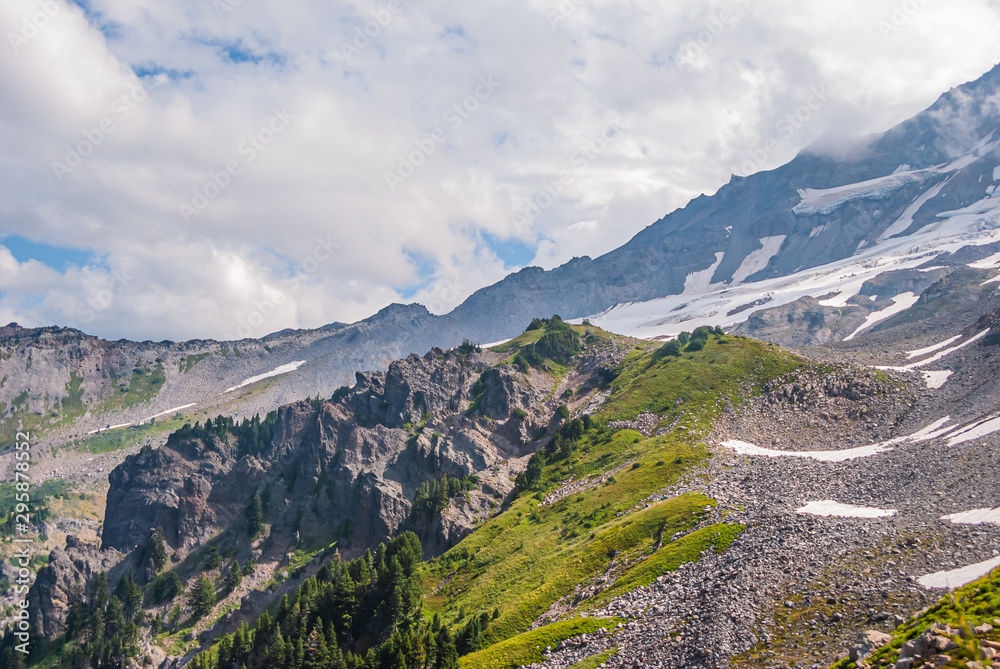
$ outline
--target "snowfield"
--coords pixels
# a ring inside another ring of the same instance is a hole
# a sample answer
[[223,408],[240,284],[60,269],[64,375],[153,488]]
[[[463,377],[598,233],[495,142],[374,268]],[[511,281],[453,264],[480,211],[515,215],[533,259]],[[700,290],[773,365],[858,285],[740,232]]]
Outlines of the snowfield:
[[982,509],[974,509],[969,511],[956,513],[942,516],[942,520],[947,520],[954,524],[965,524],[972,525],[993,524],[1000,525],[1000,508],[991,509],[986,508]]
[[797,513],[825,517],[852,518],[860,518],[865,519],[891,517],[897,514],[897,510],[889,510],[845,504],[830,500],[810,502],[804,506],[796,510]]
[[843,450],[803,451],[785,451],[760,447],[748,442],[737,440],[724,441],[720,445],[733,450],[741,455],[768,457],[787,457],[809,459],[826,462],[841,462],[870,457],[892,450],[895,445],[906,443],[920,443],[940,437],[956,429],[956,426],[941,429],[952,419],[948,415],[928,425],[915,433],[875,444]]
[[844,341],[849,341],[854,339],[858,335],[876,324],[908,309],[918,302],[920,297],[911,292],[907,292],[893,297],[893,304],[885,309],[869,314],[864,323],[844,339]]
[[722,442],[722,446],[729,448],[742,455],[769,457],[787,457],[809,459],[826,462],[843,462],[873,456],[891,449],[889,442],[843,450],[823,451],[783,451],[759,447],[753,444],[737,440]]
[[224,391],[224,393],[229,393],[265,379],[274,377],[292,372],[296,370],[306,363],[306,361],[295,361],[278,367],[271,371],[248,378],[239,384]]
[[988,574],[995,568],[1000,566],[1000,556],[989,560],[948,571],[941,571],[926,575],[918,579],[918,583],[928,589],[954,589],[968,584]]
[[[683,293],[642,302],[622,303],[587,318],[596,325],[613,332],[648,339],[664,339],[706,324],[731,328],[747,320],[757,309],[748,307],[766,298],[766,308],[783,306],[805,297],[820,298],[823,306],[843,307],[858,295],[864,283],[888,271],[920,268],[941,254],[952,253],[969,246],[979,246],[1000,242],[1000,198],[987,198],[972,206],[940,214],[938,220],[909,235],[899,236],[912,225],[912,216],[944,186],[937,178],[959,169],[963,163],[961,159],[950,165],[913,172],[902,172],[866,182],[829,189],[800,191],[803,199],[792,211],[800,215],[830,211],[852,200],[879,197],[906,184],[934,180],[934,184],[915,198],[901,218],[873,243],[861,246],[852,257],[777,278],[747,283],[742,281],[765,268],[786,240],[781,236],[761,238],[762,248],[745,255],[731,282],[712,284],[712,277],[726,255],[720,251],[710,266],[686,276]],[[895,297],[892,308],[870,315],[877,318],[853,333],[855,338],[873,325],[914,305],[915,299],[906,295]],[[972,265],[1000,264],[997,254]],[[966,163],[977,158],[971,153]]]

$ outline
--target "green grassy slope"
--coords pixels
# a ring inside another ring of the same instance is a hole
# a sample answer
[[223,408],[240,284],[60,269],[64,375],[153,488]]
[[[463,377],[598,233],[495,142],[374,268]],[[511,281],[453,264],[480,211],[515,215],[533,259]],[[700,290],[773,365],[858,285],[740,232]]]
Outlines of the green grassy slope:
[[[724,551],[744,528],[724,522],[695,530],[714,501],[701,495],[688,494],[653,503],[649,500],[709,456],[709,449],[699,441],[727,402],[736,405],[748,394],[759,393],[761,385],[806,363],[803,359],[761,342],[725,336],[711,336],[702,349],[673,357],[656,355],[660,345],[631,341],[633,349],[618,368],[610,399],[568,457],[548,461],[540,482],[450,551],[425,566],[426,607],[456,626],[481,611],[498,610],[498,616],[486,629],[485,640],[497,648],[532,647],[530,625],[559,601],[561,610],[588,611],[611,598],[652,582],[657,576],[699,558],[703,550]],[[677,419],[679,428],[664,436],[646,437],[636,431],[608,429],[608,420],[630,420],[646,410],[661,414],[665,425]],[[542,338],[542,330],[532,330],[502,347],[512,362],[519,352]],[[482,651],[466,659],[469,667],[512,667],[497,655]],[[541,502],[567,482],[589,478],[591,484],[548,505]],[[598,578],[608,578],[606,589],[593,598],[573,601],[574,591]],[[606,333],[580,326],[575,331],[605,338]]]

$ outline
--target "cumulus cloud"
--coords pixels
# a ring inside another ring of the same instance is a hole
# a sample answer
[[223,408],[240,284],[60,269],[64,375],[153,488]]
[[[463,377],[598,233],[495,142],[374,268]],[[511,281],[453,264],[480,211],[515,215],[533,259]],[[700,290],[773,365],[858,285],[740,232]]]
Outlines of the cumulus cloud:
[[[713,192],[733,174],[775,167],[821,136],[882,131],[931,103],[942,91],[976,77],[1000,60],[1000,8],[985,0],[840,3],[734,0],[620,3],[602,0],[486,0],[474,4],[428,0],[301,2],[290,6],[222,0],[166,3],[143,0],[7,0],[0,8],[0,30],[8,53],[0,60],[0,233],[91,252],[91,264],[56,268],[0,249],[0,317],[28,324],[67,324],[107,337],[153,338],[236,337],[362,318],[393,301],[417,301],[445,313],[475,290],[528,263],[552,267],[577,255],[601,255],[700,192]],[[794,115],[809,104],[808,118]]]

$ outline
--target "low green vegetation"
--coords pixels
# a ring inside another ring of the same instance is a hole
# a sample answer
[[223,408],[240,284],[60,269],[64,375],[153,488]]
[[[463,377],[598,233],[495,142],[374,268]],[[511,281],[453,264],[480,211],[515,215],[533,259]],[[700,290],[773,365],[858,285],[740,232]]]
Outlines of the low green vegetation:
[[[32,488],[29,493],[28,511],[32,525],[37,525],[48,519],[51,514],[47,503],[54,498],[68,498],[69,492],[66,482],[61,479],[49,479]],[[0,484],[0,536],[11,536],[17,533],[17,501],[16,497],[18,493],[14,484]]]
[[560,641],[584,634],[591,634],[603,629],[612,629],[621,621],[613,618],[576,618],[550,624],[493,645],[487,648],[463,657],[460,662],[461,669],[513,669],[517,667],[541,661],[546,647],[555,647]]
[[[1000,626],[993,621],[1000,619],[1000,569],[995,569],[988,575],[943,597],[937,604],[899,626],[892,634],[893,641],[866,659],[867,666],[879,666],[892,665],[906,642],[921,636],[933,623],[942,623],[960,631],[950,638],[959,646],[946,652],[953,660],[947,667],[965,667],[967,663],[981,660],[980,653],[981,639],[987,639],[995,643],[1000,642]],[[989,634],[977,636],[970,628],[990,623],[994,628]],[[854,669],[857,665],[846,658],[833,665],[833,669]]]
[[618,596],[652,583],[658,577],[674,570],[684,564],[697,561],[703,551],[711,549],[717,553],[727,550],[734,540],[746,528],[738,524],[714,524],[695,531],[677,540],[664,545],[624,571],[611,586],[596,598],[591,606],[597,606]]
[[738,404],[741,398],[741,387],[757,392],[765,383],[806,364],[805,360],[764,342],[715,334],[707,336],[700,350],[673,355],[660,352],[674,343],[670,341],[659,350],[640,347],[631,352],[621,366],[621,373],[611,384],[613,392],[606,406],[598,413],[597,418],[605,420],[628,420],[646,411],[660,415],[668,422],[683,412],[701,429],[708,429],[726,401]]
[[[463,542],[427,566],[428,608],[456,624],[462,622],[466,611],[499,609],[499,615],[486,632],[487,642],[496,642],[522,633],[557,600],[571,592],[575,586],[605,571],[617,554],[645,551],[662,537],[691,530],[698,523],[705,507],[713,501],[700,495],[686,495],[634,510],[652,493],[676,481],[682,472],[705,457],[706,449],[662,437],[644,440],[638,432],[595,430],[578,441],[578,455],[545,466],[535,494],[522,494],[506,511],[488,521]],[[640,466],[628,468],[587,491],[560,500],[550,505],[539,505],[547,490],[555,489],[561,481],[571,478],[576,480],[613,469],[633,460]]]
[[210,353],[202,353],[183,357],[179,360],[179,373],[184,374],[188,373],[193,367],[206,358],[209,357]]
[[613,651],[605,651],[605,652],[598,654],[572,665],[567,669],[596,669],[607,662],[617,652]]
[[167,418],[137,426],[113,429],[107,429],[81,439],[73,440],[72,445],[79,451],[97,454],[117,451],[132,447],[157,434],[174,431],[181,427],[181,420],[177,418]]

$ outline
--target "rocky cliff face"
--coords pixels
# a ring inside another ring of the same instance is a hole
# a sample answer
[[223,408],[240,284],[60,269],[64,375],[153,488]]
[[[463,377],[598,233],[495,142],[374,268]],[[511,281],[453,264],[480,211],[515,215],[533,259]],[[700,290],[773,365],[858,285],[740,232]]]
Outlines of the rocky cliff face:
[[422,357],[414,355],[391,364],[386,372],[358,373],[355,387],[336,401],[300,402],[280,408],[274,421],[273,439],[261,453],[241,454],[235,435],[202,434],[172,439],[165,447],[131,456],[111,474],[103,546],[129,552],[146,540],[152,528],[162,527],[169,547],[182,557],[220,531],[242,532],[245,511],[255,493],[266,499],[265,519],[274,529],[266,545],[280,551],[292,545],[340,540],[340,550],[350,556],[389,538],[409,519],[417,488],[444,475],[455,478],[476,475],[481,483],[471,494],[466,511],[447,518],[427,518],[421,530],[432,554],[448,548],[465,535],[475,517],[504,499],[512,487],[511,474],[517,471],[517,460],[534,452],[533,435],[548,424],[553,409],[539,406],[552,389],[543,374],[524,374],[511,366],[490,367],[503,355],[489,352],[466,355],[436,349]]
[[95,575],[112,570],[122,559],[123,555],[115,550],[99,550],[96,546],[81,541],[70,535],[65,548],[52,551],[48,565],[39,571],[34,585],[29,593],[29,606],[33,614],[32,621],[40,637],[51,639],[64,629],[71,597],[83,595]]

